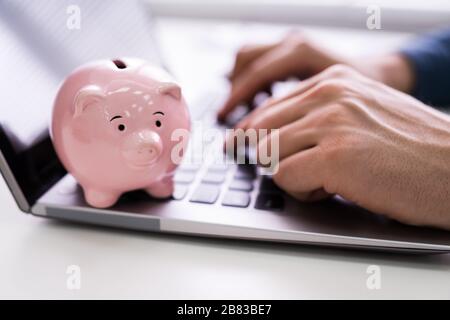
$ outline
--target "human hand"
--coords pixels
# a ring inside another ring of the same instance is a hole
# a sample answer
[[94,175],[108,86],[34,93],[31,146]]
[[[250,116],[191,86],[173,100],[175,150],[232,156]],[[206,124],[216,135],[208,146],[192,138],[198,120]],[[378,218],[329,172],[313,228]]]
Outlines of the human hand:
[[[293,196],[301,200],[315,200],[336,194],[365,208],[409,224],[433,226],[450,229],[450,117],[433,109],[407,95],[369,78],[346,66],[336,65],[300,83],[297,89],[285,97],[270,101],[252,112],[236,126],[243,129],[279,129],[279,167],[273,178],[276,184]],[[272,148],[272,134],[260,139],[258,144],[261,154]]]
[[295,76],[303,79],[313,75],[336,63],[345,63],[342,59],[325,50],[319,48],[309,40],[308,40],[301,34],[296,32],[290,34],[280,41],[276,43],[265,45],[247,45],[241,48],[237,53],[234,66],[229,76],[231,84],[231,90],[230,95],[218,114],[219,120],[224,120],[227,116],[239,103],[252,100],[254,95],[277,80],[282,80],[291,76]]
[[248,45],[241,48],[237,53],[234,67],[230,74],[231,90],[228,98],[218,113],[218,118],[223,121],[234,109],[240,102],[251,102],[255,94],[270,86],[273,82],[291,77],[296,77],[300,79],[305,79],[314,75],[335,64],[344,64],[352,67],[368,77],[375,79],[401,91],[410,92],[414,84],[414,76],[413,71],[407,60],[399,54],[390,54],[377,56],[354,58],[350,59],[345,57],[339,56],[331,50],[320,47],[298,32],[292,32],[282,40],[276,43],[265,45]]

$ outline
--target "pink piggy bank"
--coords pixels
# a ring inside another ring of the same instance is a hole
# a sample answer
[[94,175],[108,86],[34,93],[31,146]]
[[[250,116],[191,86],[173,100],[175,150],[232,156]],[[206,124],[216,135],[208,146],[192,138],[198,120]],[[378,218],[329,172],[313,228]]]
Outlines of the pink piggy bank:
[[83,189],[86,201],[94,207],[108,207],[113,205],[124,192],[137,189],[143,189],[152,196],[160,198],[169,197],[173,191],[173,174],[186,148],[190,126],[189,114],[179,86],[175,84],[169,75],[161,69],[141,60],[133,59],[97,61],[80,67],[66,78],[59,91],[55,100],[52,118],[51,134],[56,152],[68,172],[73,175]]

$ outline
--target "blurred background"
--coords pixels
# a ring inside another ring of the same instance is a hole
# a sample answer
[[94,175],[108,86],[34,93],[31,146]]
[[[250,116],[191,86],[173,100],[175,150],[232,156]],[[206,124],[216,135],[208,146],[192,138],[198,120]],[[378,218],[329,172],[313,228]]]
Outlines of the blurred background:
[[[375,54],[385,51],[394,50],[406,42],[411,41],[419,34],[450,25],[450,0],[409,1],[395,0],[386,1],[318,0],[146,0],[127,1],[103,0],[0,0],[0,67],[3,71],[0,76],[1,119],[2,125],[15,142],[17,149],[25,148],[47,132],[54,96],[62,79],[77,66],[93,59],[137,56],[163,65],[171,71],[180,83],[194,115],[203,112],[218,91],[227,92],[228,84],[225,78],[234,61],[235,52],[245,43],[265,43],[277,41],[292,29],[302,30],[308,37],[320,44],[346,56]],[[368,20],[375,13],[379,13],[379,28],[368,28]]]
[[[206,53],[200,60],[209,66],[195,72],[223,73],[229,70],[234,60],[234,53],[241,45],[249,43],[269,43],[279,39],[292,29],[300,30],[313,40],[347,56],[371,55],[393,50],[413,39],[418,35],[450,25],[450,0],[431,0],[427,1],[415,0],[408,1],[398,0],[217,0],[213,1],[203,0],[144,0],[151,12],[158,22],[159,41],[163,43],[165,48],[172,48],[184,41],[189,42],[186,47],[199,46],[198,54]],[[380,29],[368,29],[368,19],[375,10],[379,10]],[[182,73],[189,76],[193,71],[194,64],[182,62],[179,58],[180,63],[173,67],[176,71],[189,67],[193,68]],[[163,53],[167,57],[178,54],[170,50]],[[222,52],[219,59],[217,52]],[[178,60],[170,57],[170,61]]]
[[431,0],[427,1],[415,0],[406,1],[402,0],[265,0],[217,0],[213,1],[201,0],[145,0],[153,9],[155,14],[181,17],[216,18],[299,24],[314,24],[360,28],[364,26],[364,14],[368,6],[378,5],[383,10],[383,29],[411,31],[420,31],[445,25],[450,22],[450,2],[446,0]]

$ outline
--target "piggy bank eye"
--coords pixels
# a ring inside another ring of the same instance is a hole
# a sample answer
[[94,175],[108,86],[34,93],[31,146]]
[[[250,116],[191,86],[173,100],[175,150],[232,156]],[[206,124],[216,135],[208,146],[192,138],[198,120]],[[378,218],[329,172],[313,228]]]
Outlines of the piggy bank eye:
[[126,128],[124,124],[119,124],[117,128],[118,128],[119,131],[124,131]]
[[156,120],[155,123],[155,124],[157,127],[161,127],[162,124],[160,120]]

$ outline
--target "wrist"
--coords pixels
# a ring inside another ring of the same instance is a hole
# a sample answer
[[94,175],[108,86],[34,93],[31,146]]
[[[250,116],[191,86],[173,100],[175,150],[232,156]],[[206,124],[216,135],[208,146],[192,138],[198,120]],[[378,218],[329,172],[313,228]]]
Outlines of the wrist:
[[407,58],[398,53],[391,54],[368,59],[366,58],[357,60],[349,64],[367,76],[383,83],[402,92],[408,93],[412,93],[415,83],[415,77],[413,68]]

